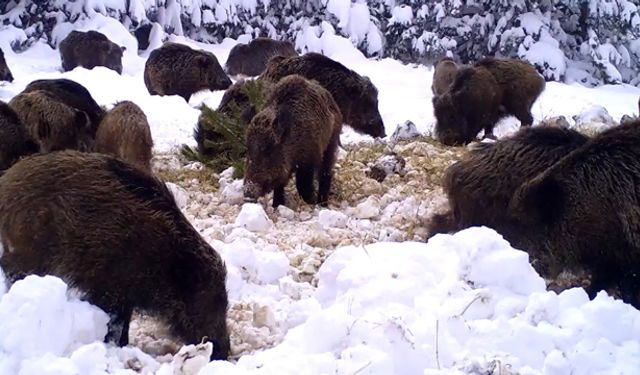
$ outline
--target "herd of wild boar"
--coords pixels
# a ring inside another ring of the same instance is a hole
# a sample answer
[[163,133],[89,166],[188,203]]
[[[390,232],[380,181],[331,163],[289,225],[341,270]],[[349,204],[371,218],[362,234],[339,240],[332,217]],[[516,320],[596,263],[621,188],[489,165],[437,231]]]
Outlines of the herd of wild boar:
[[[176,338],[190,345],[205,338],[214,345],[212,359],[227,359],[230,347],[227,319],[226,267],[219,254],[206,242],[183,215],[165,184],[154,175],[151,166],[153,142],[146,115],[134,102],[122,101],[109,110],[99,106],[85,87],[68,79],[34,80],[8,103],[0,103],[0,263],[9,284],[29,274],[53,274],[85,292],[87,300],[111,314],[106,340],[127,346],[130,319],[134,309],[146,310],[163,320]],[[590,295],[602,289],[616,289],[624,301],[640,306],[640,121],[629,122],[590,137],[566,128],[543,125],[533,127],[531,107],[545,88],[545,81],[532,65],[520,60],[487,57],[465,66],[445,57],[435,65],[432,89],[437,139],[445,145],[467,145],[481,132],[493,139],[493,127],[502,116],[514,115],[523,126],[515,135],[490,143],[479,143],[447,170],[443,184],[450,210],[429,218],[430,236],[482,225],[494,228],[516,247],[528,251],[537,270],[550,278],[564,271],[586,270],[592,275]],[[343,124],[371,137],[386,138],[384,123],[378,109],[378,91],[370,79],[319,53],[298,54],[289,42],[260,38],[233,48],[224,69],[213,54],[170,41],[151,52],[145,66],[144,82],[151,95],[178,95],[188,101],[192,94],[203,89],[226,90],[217,110],[228,114],[233,103],[240,108],[246,143],[244,198],[251,202],[273,191],[273,207],[285,204],[285,188],[294,174],[296,190],[306,203],[328,206],[335,161]],[[98,32],[72,32],[59,44],[63,70],[103,66],[122,74],[122,48]],[[262,84],[265,104],[256,109],[243,88],[250,80],[232,82],[228,75],[253,77]],[[198,123],[193,134],[203,155],[213,155],[206,142],[218,136]],[[0,80],[14,80],[0,50]],[[148,45],[149,26],[136,31],[140,47]]]

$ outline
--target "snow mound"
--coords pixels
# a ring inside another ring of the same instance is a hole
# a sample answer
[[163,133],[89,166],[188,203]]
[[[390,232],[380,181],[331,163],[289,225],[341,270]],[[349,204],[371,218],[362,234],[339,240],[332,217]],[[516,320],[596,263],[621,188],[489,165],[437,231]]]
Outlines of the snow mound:
[[327,209],[324,209],[319,212],[318,217],[318,221],[322,227],[327,228],[331,227],[338,228],[343,228],[347,227],[348,219],[347,215],[341,212]]
[[67,285],[61,279],[50,276],[41,277],[32,275],[14,283],[6,294],[0,300],[0,370],[1,374],[13,368],[17,374],[22,361],[39,359],[44,360],[49,357],[67,355],[82,345],[102,340],[107,332],[108,315],[100,309],[68,295]]
[[254,203],[245,203],[242,207],[240,212],[237,217],[235,224],[253,232],[266,232],[273,226],[273,222],[269,218],[261,205]]
[[573,120],[575,121],[575,125],[576,129],[594,131],[598,132],[617,125],[617,124],[605,107],[598,105],[592,105],[578,114],[573,116]]
[[436,235],[427,243],[384,243],[339,248],[329,256],[318,272],[318,288],[313,298],[322,306],[305,321],[289,331],[280,345],[262,352],[241,357],[235,366],[225,363],[209,363],[200,374],[228,374],[275,373],[281,374],[316,373],[422,374],[441,373],[437,370],[452,370],[446,373],[483,373],[497,364],[518,373],[537,374],[576,373],[602,373],[635,374],[640,363],[640,312],[602,292],[591,302],[582,289],[571,289],[559,294],[545,291],[545,284],[529,264],[527,253],[513,249],[496,231],[484,227],[467,229],[454,235]]

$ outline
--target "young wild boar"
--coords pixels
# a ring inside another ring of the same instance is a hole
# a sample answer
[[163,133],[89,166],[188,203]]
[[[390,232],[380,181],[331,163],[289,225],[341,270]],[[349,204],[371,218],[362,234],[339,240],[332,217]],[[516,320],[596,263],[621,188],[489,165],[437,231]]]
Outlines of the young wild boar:
[[72,80],[61,78],[63,79],[42,79],[31,81],[22,92],[26,93],[34,91],[45,91],[57,100],[67,105],[85,113],[89,118],[91,122],[94,135],[105,113],[104,109],[98,105],[87,89],[82,85]]
[[525,182],[513,195],[508,213],[522,230],[514,235],[523,250],[540,252],[542,261],[539,267],[542,273],[554,276],[563,267],[570,266],[582,267],[592,272],[592,280],[588,292],[592,298],[600,290],[610,287],[619,288],[622,299],[636,308],[640,307],[640,197],[637,192],[640,179],[640,120],[631,123],[614,127],[604,131],[541,173]]
[[289,57],[298,55],[292,43],[288,41],[279,41],[264,37],[259,37],[246,44],[240,43],[233,47],[230,52],[226,64],[226,70],[229,75],[233,76],[237,75],[254,76],[260,75],[265,69],[267,64],[272,57],[277,56]]
[[111,316],[105,341],[112,341],[121,346],[128,345],[128,330],[132,312],[136,308],[156,316],[165,322],[173,336],[186,344],[198,344],[205,337],[214,344],[212,359],[227,359],[230,345],[226,322],[228,299],[226,289],[226,267],[219,255],[199,234],[181,212],[166,185],[149,174],[108,155],[70,151],[40,154],[21,159],[0,178],[0,237],[5,250],[0,259],[0,264],[10,284],[30,274],[58,276],[82,292],[87,301],[101,308]]
[[212,53],[201,50],[195,50],[183,44],[168,42],[161,47],[152,51],[145,65],[144,78],[145,85],[151,95],[178,95],[182,97],[188,102],[192,94],[204,89],[217,90],[227,89],[232,83],[220,65],[216,57]]
[[480,130],[484,129],[485,137],[493,137],[493,128],[500,117],[500,103],[502,99],[500,87],[490,72],[484,68],[466,67],[458,70],[454,81],[443,95],[433,97],[434,112],[437,122],[435,126],[435,137],[445,145],[453,146],[467,144],[475,139]]
[[112,155],[137,167],[151,173],[151,163],[153,144],[150,128],[146,115],[135,103],[128,101],[118,102],[106,115],[99,126],[96,136],[95,145],[95,151],[101,153]]
[[[273,207],[277,206],[285,203],[284,190],[292,174],[296,173],[296,186],[298,192],[305,202],[312,204],[319,203],[326,207],[331,186],[333,169],[342,123],[341,113],[330,93],[321,86],[298,75],[289,75],[276,84],[263,109],[253,117],[246,131],[247,154],[245,172],[244,195],[246,200],[253,201],[273,190]],[[314,179],[317,175],[319,188],[317,200],[314,193]]]
[[438,96],[442,95],[453,82],[455,78],[456,73],[458,69],[458,66],[455,61],[451,58],[445,57],[436,64],[434,68],[434,73],[432,83],[432,92],[434,96]]
[[4,81],[13,82],[14,78],[7,64],[4,56],[4,52],[0,48],[0,81]]
[[525,61],[517,59],[500,59],[492,57],[486,57],[476,62],[474,66],[479,67],[483,67],[492,73],[502,90],[502,100],[501,104],[506,115],[513,115],[521,122],[521,126],[531,126],[533,123],[533,117],[531,111],[533,104],[544,90],[546,84],[544,78],[539,74],[534,66]]
[[20,121],[17,115],[9,105],[0,100],[0,175],[5,170],[12,166],[21,157],[38,151],[38,147],[34,142],[30,140],[26,130]]
[[307,53],[301,56],[288,57],[276,56],[269,61],[265,70],[259,79],[276,83],[283,77],[293,74],[297,74],[316,81],[330,92],[341,111],[343,120],[357,132],[380,138],[386,137],[384,124],[378,109],[378,90],[368,77],[362,76],[338,62],[318,53]]
[[88,69],[92,69],[97,66],[103,66],[122,74],[122,56],[126,48],[119,46],[111,41],[103,34],[93,30],[85,32],[73,30],[65,39],[60,42],[59,47],[62,63],[62,67],[64,71],[69,71],[78,66]]
[[9,106],[15,111],[29,135],[38,145],[41,152],[50,152],[68,149],[73,149],[87,152],[93,148],[94,138],[94,132],[89,119],[85,112],[78,110],[59,101],[46,91],[36,90],[17,95],[9,102]]
[[514,240],[513,234],[519,229],[504,215],[515,191],[521,184],[545,170],[570,152],[585,144],[589,138],[575,131],[565,128],[545,126],[523,128],[513,135],[502,139],[494,143],[482,143],[470,151],[461,160],[447,168],[443,181],[443,189],[448,198],[450,210],[444,214],[437,214],[432,217],[429,230],[429,237],[439,233],[448,233],[458,231],[473,226],[487,226],[497,231],[510,241]]

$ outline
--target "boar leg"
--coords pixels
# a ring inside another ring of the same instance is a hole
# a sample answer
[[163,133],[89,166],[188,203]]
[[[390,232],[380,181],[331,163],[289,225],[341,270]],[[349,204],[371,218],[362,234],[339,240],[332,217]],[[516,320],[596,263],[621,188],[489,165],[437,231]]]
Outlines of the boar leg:
[[129,327],[132,313],[132,309],[128,307],[124,307],[123,309],[109,313],[110,320],[108,324],[108,332],[104,340],[106,342],[115,342],[119,347],[127,346],[129,342]]
[[275,209],[276,208],[280,205],[284,205],[285,203],[285,187],[284,185],[282,186],[276,187],[273,192],[273,201],[272,205]]
[[302,165],[297,168],[296,173],[296,187],[298,192],[304,201],[308,204],[314,204],[316,203],[314,191],[314,177],[316,168],[310,165]]
[[533,117],[531,113],[529,108],[522,108],[516,112],[515,117],[521,122],[521,126],[531,126],[533,122]]
[[330,193],[333,175],[333,169],[336,159],[336,153],[339,142],[339,138],[340,132],[335,132],[324,154],[321,168],[319,172],[319,182],[318,203],[323,207],[328,206],[329,193]]

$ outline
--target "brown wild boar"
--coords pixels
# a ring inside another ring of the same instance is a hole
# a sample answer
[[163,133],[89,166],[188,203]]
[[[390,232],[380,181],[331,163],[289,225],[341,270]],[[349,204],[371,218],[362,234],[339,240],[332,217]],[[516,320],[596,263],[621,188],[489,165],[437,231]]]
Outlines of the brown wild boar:
[[38,145],[41,152],[50,152],[68,149],[83,151],[88,151],[93,148],[94,140],[94,133],[89,119],[85,112],[78,110],[59,101],[49,93],[41,90],[18,94],[8,104],[17,114],[29,135]]
[[545,170],[566,155],[586,143],[588,138],[574,130],[552,126],[524,127],[511,136],[501,139],[494,143],[481,143],[469,152],[459,161],[447,168],[443,181],[443,190],[447,196],[450,208],[445,214],[437,214],[432,217],[429,230],[429,237],[439,233],[450,233],[474,226],[487,226],[497,231],[510,241],[514,239],[511,234],[519,229],[505,216],[510,200],[520,185]]
[[62,78],[60,79],[41,79],[33,81],[21,92],[26,93],[38,90],[47,92],[57,100],[77,110],[85,112],[91,121],[94,136],[100,122],[105,113],[104,109],[98,105],[87,89],[83,85],[71,80]]
[[203,50],[196,50],[182,44],[167,42],[161,47],[152,51],[145,65],[144,78],[145,85],[151,95],[178,95],[182,97],[188,102],[192,94],[205,89],[214,90],[225,90],[233,83],[223,70],[214,54]]
[[434,71],[432,83],[432,92],[434,96],[442,95],[453,82],[455,78],[456,73],[458,69],[458,66],[452,58],[446,57],[437,62],[434,68]]
[[38,151],[38,146],[30,139],[26,130],[20,121],[18,116],[8,104],[0,101],[0,174],[5,170],[12,166],[21,157]]
[[266,69],[258,79],[276,83],[283,77],[293,74],[297,74],[316,81],[330,92],[341,111],[344,122],[358,132],[372,136],[382,138],[386,137],[384,124],[378,109],[378,90],[368,77],[362,76],[338,62],[318,53],[307,53],[301,56],[288,57],[276,56],[269,61]]
[[266,65],[272,57],[277,56],[289,57],[298,55],[292,43],[288,41],[280,41],[265,37],[259,37],[246,44],[240,43],[233,47],[230,52],[226,64],[226,70],[229,75],[234,76],[238,75],[253,76],[258,76],[266,69]]
[[123,101],[118,103],[106,114],[99,127],[96,135],[95,146],[95,151],[101,153],[112,155],[137,167],[151,173],[151,164],[153,144],[150,128],[146,115],[136,104],[130,101]]
[[4,52],[0,48],[0,81],[4,81],[13,82],[14,78],[8,66],[4,56]]
[[525,61],[517,59],[500,59],[492,57],[486,57],[476,62],[473,66],[480,67],[484,67],[492,73],[500,86],[502,91],[502,98],[501,107],[505,115],[513,115],[521,122],[521,126],[531,126],[533,123],[533,117],[531,113],[531,109],[534,103],[544,90],[546,85],[544,78],[539,74],[534,66]]
[[435,133],[436,138],[445,145],[454,146],[467,144],[476,138],[480,130],[484,129],[485,137],[493,137],[493,128],[500,117],[501,89],[491,73],[484,68],[466,67],[458,70],[454,81],[443,95],[433,97],[434,114],[436,118]]
[[111,41],[103,34],[94,30],[83,32],[74,30],[64,39],[60,42],[59,47],[63,71],[69,71],[79,66],[89,69],[93,69],[94,67],[101,66],[108,68],[122,74],[122,57],[126,47],[119,46]]
[[[304,201],[310,204],[319,203],[325,207],[328,203],[328,197],[331,186],[333,170],[342,123],[340,110],[329,92],[317,83],[298,75],[288,75],[276,84],[263,109],[254,116],[246,131],[246,142],[247,148],[244,189],[244,196],[247,201],[253,201],[273,190],[273,207],[277,206],[285,203],[284,190],[292,174],[295,173],[297,190]],[[318,179],[319,191],[315,197],[314,178]]]
[[618,126],[603,131],[544,171],[525,182],[514,193],[507,213],[518,225],[519,231],[512,236],[522,249],[539,255],[541,273],[553,277],[565,266],[582,267],[591,272],[592,279],[588,292],[592,299],[599,290],[618,287],[622,300],[640,308],[640,221],[640,197],[637,192],[640,179],[640,119],[632,123]]
[[138,309],[160,318],[175,338],[187,344],[198,344],[204,339],[213,343],[212,359],[227,359],[230,346],[226,320],[228,301],[226,286],[226,267],[220,256],[200,235],[178,208],[172,195],[164,183],[147,173],[108,155],[70,151],[34,155],[21,159],[0,178],[0,237],[5,251],[0,258],[0,264],[10,284],[31,274],[58,276],[79,290],[87,301],[101,308],[111,316],[105,341],[122,346],[128,345],[128,333],[132,310]]

